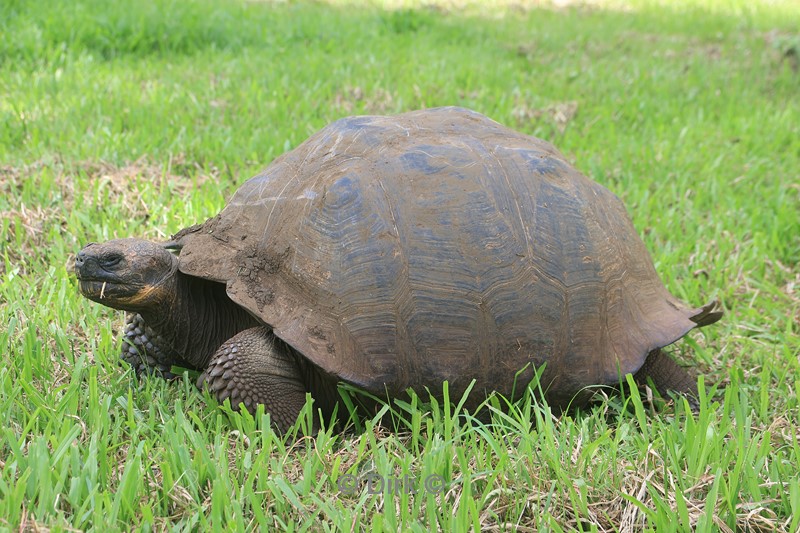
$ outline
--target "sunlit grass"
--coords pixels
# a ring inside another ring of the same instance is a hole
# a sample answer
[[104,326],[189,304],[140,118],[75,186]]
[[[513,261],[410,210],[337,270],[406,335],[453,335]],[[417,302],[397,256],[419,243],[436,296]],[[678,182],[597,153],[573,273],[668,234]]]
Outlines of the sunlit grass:
[[[800,406],[800,111],[798,65],[800,15],[790,2],[596,2],[536,5],[530,2],[412,3],[299,3],[194,1],[35,3],[11,0],[0,4],[0,319],[0,408],[6,417],[0,435],[0,518],[2,527],[115,530],[287,529],[494,530],[797,530],[800,525]],[[117,360],[121,315],[81,299],[69,271],[70,256],[85,242],[133,235],[160,239],[216,213],[246,178],[332,120],[354,113],[391,113],[439,105],[462,105],[556,144],[576,166],[623,198],[670,291],[697,305],[718,297],[728,311],[723,321],[675,345],[675,356],[698,367],[708,388],[698,412],[633,395],[612,398],[564,417],[530,399],[496,411],[489,425],[445,405],[422,410],[419,399],[394,407],[392,429],[369,420],[360,431],[303,437],[302,428],[284,439],[271,432],[265,416],[233,413],[196,390],[189,376],[171,384],[155,379],[138,381]],[[370,493],[368,477],[416,479],[415,492]],[[340,490],[349,474],[363,482],[355,492]],[[429,476],[442,476],[442,491],[424,490]]]

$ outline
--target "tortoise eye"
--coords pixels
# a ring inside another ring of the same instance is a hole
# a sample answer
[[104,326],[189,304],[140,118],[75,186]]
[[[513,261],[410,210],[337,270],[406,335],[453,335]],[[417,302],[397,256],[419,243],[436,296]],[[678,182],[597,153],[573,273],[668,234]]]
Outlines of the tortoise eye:
[[101,260],[101,264],[103,268],[107,268],[116,266],[122,260],[122,256],[118,254],[114,254],[105,257]]

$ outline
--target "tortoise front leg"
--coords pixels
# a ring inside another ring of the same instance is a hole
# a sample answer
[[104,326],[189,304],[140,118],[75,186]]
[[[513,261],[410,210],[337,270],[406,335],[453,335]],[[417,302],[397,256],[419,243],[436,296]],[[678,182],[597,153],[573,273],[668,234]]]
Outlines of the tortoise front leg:
[[224,343],[213,356],[208,366],[198,379],[198,387],[206,386],[219,402],[230,399],[231,406],[236,410],[241,402],[251,413],[255,413],[258,404],[264,404],[266,412],[270,413],[273,424],[281,431],[286,431],[297,419],[306,402],[306,390],[298,364],[289,347],[274,336],[268,327],[255,327],[240,332]]
[[137,313],[128,313],[121,349],[121,359],[132,366],[137,376],[144,374],[160,376],[166,379],[172,379],[177,376],[170,371],[177,359],[161,346],[162,341],[160,336],[153,331],[146,325],[144,319]]

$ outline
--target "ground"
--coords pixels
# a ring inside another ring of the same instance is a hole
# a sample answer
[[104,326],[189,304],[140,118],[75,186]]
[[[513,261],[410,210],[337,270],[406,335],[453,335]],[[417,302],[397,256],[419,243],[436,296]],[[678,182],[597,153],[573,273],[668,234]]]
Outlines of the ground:
[[[27,530],[227,529],[522,530],[797,530],[800,525],[800,412],[797,395],[800,360],[800,77],[800,13],[793,2],[596,0],[589,2],[247,2],[199,0],[36,2],[13,0],[0,4],[0,323],[0,409],[7,417],[0,435],[0,527]],[[671,348],[678,360],[696,366],[708,391],[695,415],[682,403],[629,395],[613,397],[564,416],[530,400],[497,412],[491,424],[471,423],[447,406],[396,405],[396,429],[372,421],[343,435],[329,430],[306,438],[303,422],[294,434],[279,438],[263,417],[235,413],[194,388],[192,374],[171,384],[155,379],[136,380],[117,360],[123,315],[80,298],[68,264],[85,242],[132,236],[161,239],[218,213],[238,184],[334,119],[356,113],[391,113],[441,105],[463,105],[555,144],[575,166],[622,197],[668,288],[681,299],[699,304],[717,297],[728,312],[721,322],[693,334]]]

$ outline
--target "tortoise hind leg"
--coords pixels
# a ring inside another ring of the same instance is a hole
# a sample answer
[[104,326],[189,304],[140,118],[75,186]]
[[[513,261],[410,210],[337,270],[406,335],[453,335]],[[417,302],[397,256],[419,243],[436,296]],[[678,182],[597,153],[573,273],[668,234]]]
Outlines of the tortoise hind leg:
[[206,369],[198,379],[197,386],[202,388],[204,384],[220,403],[229,398],[231,405],[236,410],[241,402],[251,413],[255,412],[258,404],[264,404],[266,412],[270,413],[274,425],[281,431],[287,430],[297,419],[306,402],[306,391],[299,366],[288,346],[274,336],[268,327],[255,327],[240,332],[224,343],[212,357]]
[[175,357],[171,356],[169,352],[161,346],[160,337],[147,326],[142,316],[137,313],[129,313],[127,317],[120,354],[121,359],[132,367],[137,377],[143,374],[157,375],[167,379],[172,379],[176,377],[171,371],[172,365],[177,362]]
[[648,377],[651,378],[657,390],[662,396],[667,397],[670,392],[677,393],[686,397],[692,410],[696,411],[699,409],[697,384],[696,379],[692,374],[678,364],[659,348],[650,352],[643,365],[634,377],[638,384],[645,384]]

